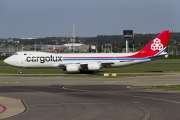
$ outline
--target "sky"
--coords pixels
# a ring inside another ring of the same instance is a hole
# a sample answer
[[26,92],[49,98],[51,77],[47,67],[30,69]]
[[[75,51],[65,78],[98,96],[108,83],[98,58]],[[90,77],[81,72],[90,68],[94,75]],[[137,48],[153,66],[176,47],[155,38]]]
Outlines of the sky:
[[73,32],[73,22],[75,27],[75,34],[80,37],[94,37],[98,35],[117,35],[121,34],[123,30],[134,30],[134,33],[158,33],[166,29],[172,30],[175,32],[180,32],[180,6],[180,0],[0,0],[0,38],[7,38],[11,37],[16,38],[33,38],[35,34],[41,37],[59,37],[72,36]]

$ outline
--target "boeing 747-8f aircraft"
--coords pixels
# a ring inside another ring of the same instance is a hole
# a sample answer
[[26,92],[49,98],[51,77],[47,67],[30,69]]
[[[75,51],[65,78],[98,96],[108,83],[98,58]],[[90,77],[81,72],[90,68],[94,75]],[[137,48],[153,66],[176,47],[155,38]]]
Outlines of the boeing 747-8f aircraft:
[[147,62],[158,59],[167,57],[168,55],[165,51],[166,48],[172,32],[168,30],[166,30],[161,33],[155,38],[151,41],[143,48],[138,52],[134,53],[68,53],[70,54],[64,53],[52,53],[29,51],[25,51],[17,52],[13,55],[9,57],[4,60],[5,63],[19,68],[19,73],[22,73],[22,68],[50,68],[50,67],[54,68],[54,67],[63,69],[64,71],[71,72],[93,71],[96,71],[106,67],[119,67],[137,64]]

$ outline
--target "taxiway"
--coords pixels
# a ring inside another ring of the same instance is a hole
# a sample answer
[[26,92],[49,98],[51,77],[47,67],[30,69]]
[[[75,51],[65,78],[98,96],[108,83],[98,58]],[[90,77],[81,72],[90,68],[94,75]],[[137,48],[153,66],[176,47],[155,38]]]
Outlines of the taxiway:
[[[176,91],[169,91],[153,89],[151,86],[159,85],[163,85],[180,84],[180,73],[168,73],[164,75],[152,76],[126,77],[127,78],[84,78],[80,77],[78,78],[56,77],[5,77],[1,76],[0,81],[0,96],[6,98],[10,98],[19,99],[24,101],[24,109],[22,109],[22,113],[20,113],[15,116],[9,116],[8,120],[44,120],[48,119],[55,120],[59,119],[64,120],[78,120],[82,119],[89,120],[100,120],[98,119],[109,120],[111,119],[116,120],[170,120],[168,119],[179,120],[180,118],[180,92]],[[8,108],[2,100],[0,104],[4,106],[8,109],[13,109],[15,110],[21,108],[13,105]],[[9,111],[3,111],[0,115],[7,114],[5,113]]]

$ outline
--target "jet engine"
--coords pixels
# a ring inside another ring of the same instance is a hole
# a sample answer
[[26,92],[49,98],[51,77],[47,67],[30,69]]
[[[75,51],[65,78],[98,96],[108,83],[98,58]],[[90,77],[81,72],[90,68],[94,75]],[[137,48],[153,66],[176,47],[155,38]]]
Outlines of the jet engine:
[[66,71],[69,72],[79,72],[79,65],[77,64],[68,64],[66,67]]
[[99,70],[101,66],[100,65],[99,63],[88,63],[87,67],[89,71]]

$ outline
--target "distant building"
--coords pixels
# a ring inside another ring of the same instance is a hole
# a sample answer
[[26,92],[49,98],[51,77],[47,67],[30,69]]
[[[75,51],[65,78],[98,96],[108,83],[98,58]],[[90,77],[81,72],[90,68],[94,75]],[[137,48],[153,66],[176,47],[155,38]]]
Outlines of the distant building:
[[65,44],[63,45],[67,46],[68,50],[70,51],[74,49],[75,52],[87,52],[89,48],[88,49],[88,45],[83,44],[79,43],[67,43],[69,44]]
[[26,40],[27,39],[28,40],[37,39],[35,38],[22,38],[20,39]]
[[[89,45],[82,44],[80,43],[67,43],[69,44],[57,45],[45,45],[41,44],[31,45],[29,49],[32,50],[42,51],[53,52],[74,52],[72,51],[77,52],[89,52]],[[91,46],[92,48],[90,49],[96,49],[96,46]]]
[[10,45],[7,47],[0,47],[0,53],[12,53],[12,54],[18,51],[37,51],[52,52],[72,52],[70,53],[74,52],[79,53],[86,52],[84,53],[89,52],[95,52],[96,46],[91,46],[79,43],[67,43],[69,44],[57,45],[48,45],[42,44],[26,45],[20,45],[16,46]]
[[49,52],[54,51],[58,52],[62,51],[66,51],[67,49],[68,48],[64,45],[45,45],[46,52],[47,51],[51,51]]
[[44,51],[53,52],[58,52],[67,50],[67,47],[64,45],[47,45],[39,44],[35,44],[37,45],[32,45],[30,46],[30,50]]

